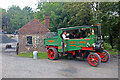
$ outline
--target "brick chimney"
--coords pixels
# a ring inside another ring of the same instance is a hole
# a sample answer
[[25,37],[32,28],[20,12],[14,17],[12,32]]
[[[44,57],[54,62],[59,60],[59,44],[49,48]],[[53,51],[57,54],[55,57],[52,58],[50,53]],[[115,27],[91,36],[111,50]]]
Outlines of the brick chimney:
[[44,15],[46,16],[44,20],[44,26],[48,28],[49,30],[49,14]]

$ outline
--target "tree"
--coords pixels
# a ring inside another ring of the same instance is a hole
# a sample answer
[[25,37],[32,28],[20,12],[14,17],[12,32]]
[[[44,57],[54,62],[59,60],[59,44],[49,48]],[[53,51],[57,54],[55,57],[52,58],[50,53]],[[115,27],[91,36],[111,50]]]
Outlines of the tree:
[[6,16],[6,14],[7,14],[5,9],[0,8],[1,12],[2,10],[1,15],[2,16],[1,19],[3,20],[0,21],[2,24],[2,29],[5,31],[7,31],[7,29],[10,25],[10,21],[9,17]]
[[44,19],[46,13],[49,13],[50,15],[50,30],[53,31],[57,31],[58,28],[71,26],[84,25],[90,25],[92,24],[91,21],[92,16],[91,11],[91,3],[83,3],[85,2],[81,3],[66,3],[60,2],[62,3],[50,2],[40,2],[37,9],[41,10],[37,12],[34,15],[35,18],[39,20],[39,21],[43,23],[43,19]]
[[7,15],[6,16],[10,18],[10,23],[12,25],[8,28],[11,30],[7,32],[9,33],[13,33],[13,32],[21,27],[20,24],[19,19],[20,21],[21,10],[19,6],[12,5],[14,6],[10,7],[7,11]]
[[24,7],[22,11],[20,12],[22,12],[20,21],[21,21],[22,24],[20,25],[23,26],[33,19],[34,17],[33,16],[33,12],[32,8],[31,8],[27,6],[25,7]]
[[49,2],[41,2],[43,3],[40,2],[37,9],[41,10],[37,12],[34,14],[34,17],[37,19],[43,24],[44,22],[43,23],[45,16],[45,14],[49,14],[50,16],[50,25],[49,29],[52,31],[57,31],[58,28],[64,25],[61,25],[65,23],[62,23],[62,21],[64,14],[63,16],[63,11],[64,7],[63,9],[63,3]]
[[33,15],[33,13],[32,8],[31,8],[27,6],[25,7],[21,10],[19,6],[16,6],[14,5],[10,7],[7,11],[4,20],[5,18],[5,23],[6,21],[6,17],[9,22],[9,24],[7,25],[9,25],[6,29],[6,30],[8,33],[12,33],[16,30],[17,30],[26,24],[34,18]]
[[88,3],[81,2],[79,3],[65,3],[64,6],[65,10],[67,13],[67,15],[66,15],[68,19],[68,24],[71,25],[75,26],[88,25],[92,25],[93,24],[91,20],[92,20],[92,14],[91,7],[92,3],[86,2]]
[[104,36],[109,36],[109,40],[108,38],[110,44],[112,47],[113,49],[115,44],[116,46],[117,43],[116,42],[118,39],[118,35],[119,31],[118,33],[119,26],[118,25],[119,21],[118,23],[119,20],[118,9],[119,11],[118,7],[118,3],[116,2],[110,3],[112,2],[108,2],[104,3],[106,2],[103,2],[99,3],[99,12],[98,19],[100,20],[101,18],[101,21],[99,22],[101,22],[103,27],[102,28],[102,32]]
[[[119,55],[120,55],[120,27],[119,29],[119,33],[118,38],[117,47]],[[118,4],[118,7],[119,11],[118,9],[119,16],[119,20],[118,18],[119,22],[118,20],[118,26],[120,26],[120,0]]]

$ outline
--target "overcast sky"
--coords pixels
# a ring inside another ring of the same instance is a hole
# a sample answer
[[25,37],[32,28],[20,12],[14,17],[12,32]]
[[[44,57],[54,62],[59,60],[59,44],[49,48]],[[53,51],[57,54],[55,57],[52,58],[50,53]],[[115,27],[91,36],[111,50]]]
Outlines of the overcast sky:
[[26,6],[28,6],[34,9],[34,11],[37,7],[38,0],[0,0],[0,8],[3,8],[7,10],[10,6],[14,5],[18,5],[21,9],[25,7]]
[[[29,7],[33,8],[34,11],[37,8],[38,1],[61,1],[62,2],[62,1],[83,1],[83,0],[0,0],[0,8],[3,8],[7,10],[8,8],[11,7],[12,5],[18,5],[21,9],[24,8],[25,6],[29,6]],[[101,0],[90,0],[90,1],[101,1]],[[118,1],[118,0],[110,0],[110,1]],[[108,0],[106,0],[107,2]],[[84,0],[84,1],[86,1]],[[89,1],[89,0],[88,0]],[[104,1],[104,0],[103,0]]]

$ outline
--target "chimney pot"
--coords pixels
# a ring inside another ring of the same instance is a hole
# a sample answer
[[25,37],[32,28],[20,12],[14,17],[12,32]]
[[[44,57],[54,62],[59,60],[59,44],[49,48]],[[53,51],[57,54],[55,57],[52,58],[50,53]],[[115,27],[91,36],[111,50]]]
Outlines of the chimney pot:
[[45,17],[44,22],[44,26],[48,28],[49,30],[49,14],[46,14]]

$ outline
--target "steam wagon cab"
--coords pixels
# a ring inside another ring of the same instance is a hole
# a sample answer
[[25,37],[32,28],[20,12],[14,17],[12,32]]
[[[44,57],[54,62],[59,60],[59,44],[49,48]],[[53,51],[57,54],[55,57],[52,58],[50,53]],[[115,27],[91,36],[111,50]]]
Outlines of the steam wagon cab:
[[[103,40],[101,38],[101,24],[96,25],[98,26],[77,26],[73,27],[63,28],[58,29],[58,35],[53,37],[44,39],[44,46],[46,46],[48,50],[48,58],[52,60],[58,59],[60,53],[61,54],[65,54],[69,56],[78,57],[87,58],[88,62],[91,66],[97,66],[102,62],[107,62],[109,60],[110,56],[110,55],[105,49],[104,51],[103,44]],[[66,38],[62,38],[65,31],[66,34],[65,35]]]

